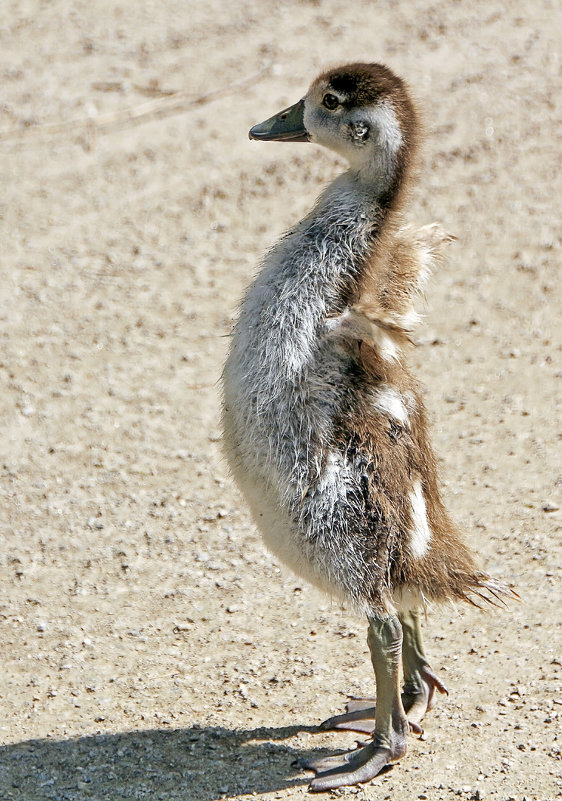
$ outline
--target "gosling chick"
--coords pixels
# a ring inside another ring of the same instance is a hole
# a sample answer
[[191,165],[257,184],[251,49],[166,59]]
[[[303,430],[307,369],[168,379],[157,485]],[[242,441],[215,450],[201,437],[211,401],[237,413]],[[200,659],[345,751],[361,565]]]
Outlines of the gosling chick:
[[[404,82],[381,64],[354,63],[320,74],[301,101],[251,129],[250,138],[263,141],[313,142],[335,151],[349,161],[349,168],[323,192],[311,212],[284,235],[264,259],[262,269],[244,297],[223,375],[224,442],[230,466],[269,548],[293,570],[327,592],[347,601],[368,618],[368,640],[376,681],[376,709],[369,700],[352,703],[346,713],[326,721],[324,727],[350,728],[371,734],[369,743],[351,752],[304,764],[316,774],[309,787],[316,792],[368,781],[405,754],[408,730],[420,731],[421,719],[434,702],[434,692],[447,692],[425,657],[419,616],[427,601],[495,599],[513,594],[505,585],[479,570],[442,503],[421,392],[405,363],[404,352],[419,318],[413,305],[447,237],[435,226],[414,233],[402,227],[400,215],[418,142],[418,118]],[[400,687],[401,662],[404,675],[404,692]]]

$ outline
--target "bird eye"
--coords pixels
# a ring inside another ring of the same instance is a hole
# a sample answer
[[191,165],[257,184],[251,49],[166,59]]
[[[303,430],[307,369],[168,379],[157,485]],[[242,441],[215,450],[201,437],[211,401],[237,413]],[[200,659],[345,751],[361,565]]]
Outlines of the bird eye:
[[324,95],[322,102],[325,107],[329,110],[334,110],[339,105],[339,101],[338,97],[330,93]]

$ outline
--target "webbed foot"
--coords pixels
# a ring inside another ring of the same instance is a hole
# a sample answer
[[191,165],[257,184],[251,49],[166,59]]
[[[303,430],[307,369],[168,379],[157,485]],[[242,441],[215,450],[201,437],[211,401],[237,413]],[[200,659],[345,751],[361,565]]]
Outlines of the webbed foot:
[[[403,707],[406,713],[411,733],[420,735],[424,733],[421,723],[425,715],[435,704],[434,696],[435,690],[444,694],[448,694],[447,688],[427,665],[419,670],[419,678],[415,685],[410,682],[405,684],[401,696]],[[374,733],[376,708],[374,704],[375,698],[351,697],[345,707],[346,712],[331,717],[321,723],[320,728],[326,730],[347,730],[365,734],[370,734]]]
[[[312,770],[316,775],[308,788],[313,792],[327,791],[340,787],[368,782],[379,774],[387,765],[400,759],[406,752],[408,724],[399,693],[399,671],[402,641],[402,630],[397,616],[391,614],[369,618],[368,642],[375,674],[379,698],[372,741],[366,744],[361,743],[359,748],[320,759],[300,763],[305,769]],[[350,708],[349,714],[356,723],[361,723],[366,712],[371,715],[370,698],[366,706],[360,699],[357,708]]]
[[402,698],[403,704],[410,724],[419,725],[421,721],[427,712],[432,709],[435,703],[434,694],[436,689],[439,693],[448,695],[448,690],[427,664],[419,667],[419,678],[415,682],[406,682],[403,689]]
[[[433,707],[435,702],[434,695],[436,690],[441,693],[448,694],[447,689],[430,667],[424,654],[419,615],[418,611],[404,612],[399,616],[403,631],[404,638],[402,655],[405,681],[401,698],[403,707],[408,719],[410,731],[420,735],[424,733],[421,723],[426,713]],[[372,734],[375,727],[375,698],[359,698],[351,697],[346,705],[345,713],[333,716],[321,724],[321,729],[334,729],[355,731],[366,734]]]
[[309,785],[310,792],[322,792],[345,786],[354,785],[367,782],[373,779],[388,765],[398,760],[406,752],[405,737],[402,745],[396,743],[391,747],[386,747],[373,742],[352,751],[313,761],[302,763],[302,767],[314,771],[316,775]]

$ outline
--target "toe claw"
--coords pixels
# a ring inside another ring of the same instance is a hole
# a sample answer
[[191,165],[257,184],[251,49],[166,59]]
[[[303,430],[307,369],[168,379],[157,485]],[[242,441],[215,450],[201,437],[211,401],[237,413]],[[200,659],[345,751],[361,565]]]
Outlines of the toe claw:
[[409,729],[411,733],[418,735],[423,736],[424,730],[422,726],[418,722],[408,719]]

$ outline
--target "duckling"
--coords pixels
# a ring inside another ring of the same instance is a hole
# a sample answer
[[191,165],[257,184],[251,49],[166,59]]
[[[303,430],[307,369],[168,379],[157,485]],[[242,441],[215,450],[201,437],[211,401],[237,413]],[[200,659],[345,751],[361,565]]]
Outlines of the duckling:
[[[405,754],[409,730],[421,732],[421,721],[444,686],[427,663],[419,619],[427,603],[458,599],[474,602],[513,595],[506,585],[479,570],[441,501],[421,390],[405,364],[405,351],[418,320],[414,302],[448,238],[436,225],[415,232],[403,226],[400,216],[418,142],[418,118],[405,83],[388,68],[376,63],[353,63],[322,73],[299,102],[251,129],[249,138],[262,141],[311,142],[329,148],[347,160],[350,166],[321,195],[308,216],[291,228],[267,254],[261,269],[242,302],[223,373],[223,421],[225,449],[230,466],[268,547],[290,568],[336,598],[344,600],[368,619],[368,642],[376,683],[376,708],[368,698],[352,702],[345,713],[325,721],[324,726],[367,732],[372,738],[354,751],[302,764],[315,774],[309,789],[318,792],[369,781]],[[401,664],[404,676],[403,693],[400,687]]]

